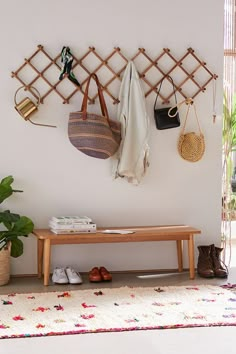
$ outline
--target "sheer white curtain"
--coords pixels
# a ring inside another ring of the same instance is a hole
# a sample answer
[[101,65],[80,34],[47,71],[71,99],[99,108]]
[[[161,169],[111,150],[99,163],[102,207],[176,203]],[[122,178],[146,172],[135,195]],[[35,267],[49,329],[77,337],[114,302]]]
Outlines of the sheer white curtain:
[[[236,93],[236,0],[225,0],[224,3],[224,84],[225,102],[230,112],[231,111],[233,99]],[[227,137],[224,141],[223,148],[223,165],[222,188],[222,245],[225,250],[225,258],[229,266],[231,261],[231,234],[232,220],[235,220],[235,208],[232,204],[233,197],[232,199],[231,183],[232,171],[236,163],[236,156],[234,152],[227,153],[227,151],[231,151],[230,147],[232,140],[232,134],[230,128],[227,133]],[[223,131],[228,129],[228,125],[224,118],[223,123]],[[232,164],[228,162],[232,160]]]
[[224,88],[228,98],[232,103],[232,97],[236,90],[236,69],[235,71],[236,65],[236,0],[225,0],[224,13]]

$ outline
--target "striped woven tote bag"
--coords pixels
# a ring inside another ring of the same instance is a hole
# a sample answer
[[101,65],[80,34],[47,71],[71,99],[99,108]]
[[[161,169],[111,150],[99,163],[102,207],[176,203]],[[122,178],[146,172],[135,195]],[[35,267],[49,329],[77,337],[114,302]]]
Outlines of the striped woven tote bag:
[[[69,116],[68,131],[69,139],[72,145],[80,151],[87,155],[95,158],[106,159],[114,155],[119,147],[121,139],[121,126],[120,122],[112,120],[109,117],[108,112],[100,83],[96,74],[93,73],[89,76],[82,103],[81,111],[75,112],[71,112]],[[101,109],[102,115],[87,112],[88,94],[91,78],[93,78],[97,84],[99,100]]]

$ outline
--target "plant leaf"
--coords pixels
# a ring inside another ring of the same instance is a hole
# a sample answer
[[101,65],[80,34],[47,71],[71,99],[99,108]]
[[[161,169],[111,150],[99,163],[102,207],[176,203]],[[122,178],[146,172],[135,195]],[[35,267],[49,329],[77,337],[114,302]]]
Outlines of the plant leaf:
[[8,176],[4,178],[3,178],[0,183],[0,203],[7,198],[12,195],[13,191],[11,185],[12,184],[14,180],[12,176]]
[[[11,242],[11,257],[20,257],[23,253],[23,242],[17,237],[22,236],[26,237],[33,231],[34,225],[32,220],[25,216],[21,216],[18,214],[12,213],[8,210],[4,210],[6,211],[0,212],[0,224],[4,225],[6,229],[0,231],[0,250],[9,242]],[[0,203],[1,203],[15,192],[23,192],[20,190],[12,189],[11,185],[14,181],[14,178],[11,176],[7,176],[1,180],[0,185]]]
[[11,249],[11,256],[15,258],[16,258],[22,255],[23,253],[23,243],[20,239],[16,238],[14,238],[13,242],[12,240]]
[[32,232],[34,227],[32,220],[25,216],[21,216],[15,223],[11,231],[17,233],[19,237],[20,236],[25,236]]
[[13,183],[14,179],[11,175],[9,176],[8,176],[4,178],[1,180],[1,184],[4,185],[5,185],[9,186]]
[[13,194],[13,190],[12,190],[11,186],[5,185],[1,185],[0,183],[0,203],[2,203],[2,202]]
[[5,212],[0,212],[0,223],[3,223],[5,227],[9,230],[12,228],[12,223],[16,222],[19,218],[20,220],[20,215],[18,214],[10,213],[10,211],[8,210],[3,211]]
[[14,179],[12,176],[8,176],[4,178],[3,178],[0,183],[0,203],[1,203],[6,199],[11,196],[14,192],[23,192],[20,190],[16,190],[12,189],[11,184],[13,183]]

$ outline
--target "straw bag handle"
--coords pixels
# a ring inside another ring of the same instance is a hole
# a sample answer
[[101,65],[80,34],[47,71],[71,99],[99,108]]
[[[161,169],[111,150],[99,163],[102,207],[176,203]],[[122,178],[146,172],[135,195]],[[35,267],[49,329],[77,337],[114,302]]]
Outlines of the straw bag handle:
[[95,81],[97,86],[99,99],[102,115],[106,117],[109,123],[109,117],[108,112],[105,101],[102,91],[101,85],[97,76],[95,73],[92,73],[89,77],[87,83],[86,89],[85,90],[84,97],[82,102],[81,111],[83,114],[82,116],[85,121],[87,118],[87,113],[88,95],[89,87],[91,79],[92,77]]
[[[188,100],[193,100],[191,99],[186,99],[182,101],[181,102],[176,104],[175,106],[171,107],[168,111],[168,116],[172,118],[176,116],[178,113],[179,109],[181,106],[181,105],[185,103],[188,104]],[[170,113],[173,109],[174,110],[174,114],[171,115]]]
[[202,131],[201,130],[199,121],[196,109],[194,102],[192,98],[187,98],[185,101],[185,102],[188,106],[188,107],[185,120],[183,126],[181,133],[182,134],[184,134],[184,132],[186,125],[187,120],[189,112],[191,106],[193,106],[195,114],[195,115],[197,122],[200,134],[202,134]]

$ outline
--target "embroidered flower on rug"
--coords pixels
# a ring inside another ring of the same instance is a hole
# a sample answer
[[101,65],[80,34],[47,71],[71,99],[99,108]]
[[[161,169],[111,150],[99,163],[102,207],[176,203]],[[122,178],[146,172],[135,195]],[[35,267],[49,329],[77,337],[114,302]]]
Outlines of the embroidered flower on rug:
[[97,291],[99,292],[95,292],[93,293],[97,296],[103,295],[105,294],[101,291]]
[[27,299],[35,299],[35,296],[28,296]]
[[77,327],[87,327],[85,326],[87,325],[78,323],[73,326]]
[[32,309],[32,311],[43,312],[48,311],[51,309],[47,307],[43,307],[39,306],[38,308],[34,309]]
[[228,307],[230,308],[225,308],[225,310],[235,311],[236,309],[236,308],[232,307]]
[[88,315],[83,314],[83,315],[80,316],[81,318],[86,319],[90,319],[95,317],[96,316],[92,314]]
[[13,303],[11,301],[3,300],[2,299],[3,305],[12,305]]
[[14,319],[12,320],[19,321],[25,320],[25,318],[19,315],[12,318]]
[[43,325],[39,323],[39,324],[36,325],[36,328],[45,328],[45,325]]
[[85,302],[81,304],[83,307],[84,308],[93,308],[98,306],[94,305],[87,305]]
[[131,298],[135,298],[135,294],[131,294],[130,296]]
[[159,288],[153,290],[159,293],[162,292],[164,292],[164,290],[159,287]]
[[62,319],[56,319],[55,318],[54,323],[65,323],[66,321]]
[[11,327],[3,324],[0,324],[0,329],[6,329]]
[[57,295],[58,298],[63,297],[71,297],[71,294],[68,292],[64,292],[61,294]]
[[152,305],[157,306],[165,306],[163,303],[153,302]]
[[194,290],[198,291],[200,289],[197,287],[186,287],[186,290]]
[[56,308],[57,311],[64,311],[64,307],[59,304],[60,305],[55,305],[54,308]]
[[12,293],[8,294],[8,297],[15,297],[16,295],[16,293]]
[[184,318],[186,320],[198,319],[201,320],[206,320],[206,316],[205,316],[198,314],[195,314],[191,315],[185,315]]
[[203,298],[196,301],[203,302],[214,302],[217,300],[213,299],[209,299]]
[[229,298],[228,301],[235,302],[236,302],[236,298]]
[[128,319],[124,321],[127,323],[139,322],[139,320],[135,318],[131,319]]
[[236,288],[236,284],[227,283],[226,285],[221,285],[220,287],[227,289],[232,289]]
[[173,305],[179,305],[183,303],[179,302],[171,302],[168,304]]
[[223,318],[236,318],[236,314],[230,314],[228,315],[223,315]]

